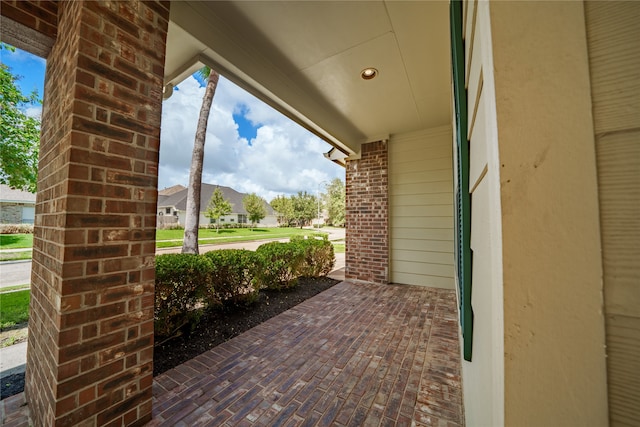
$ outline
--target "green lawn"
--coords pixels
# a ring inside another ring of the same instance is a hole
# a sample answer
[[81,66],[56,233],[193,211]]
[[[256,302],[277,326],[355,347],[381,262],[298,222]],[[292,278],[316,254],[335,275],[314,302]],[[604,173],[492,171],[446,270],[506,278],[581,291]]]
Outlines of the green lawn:
[[29,317],[29,309],[30,289],[12,292],[0,293],[0,329],[4,329],[27,321]]
[[345,253],[345,243],[333,243],[334,249],[334,253]]
[[0,249],[10,249],[31,248],[33,244],[33,234],[0,234]]
[[[218,234],[215,229],[199,229],[199,244],[207,244],[237,242],[281,238],[288,238],[295,235],[309,235],[317,232],[309,229],[289,228],[258,228],[254,229],[221,229]],[[0,235],[0,249],[8,249],[31,248],[33,243],[33,234],[9,234],[7,235]],[[182,245],[184,230],[156,230],[157,248],[174,247],[178,247]],[[22,260],[31,258],[31,252],[0,253],[0,261]]]
[[[221,229],[218,234],[215,229],[199,229],[199,244],[206,244],[225,243],[279,238],[288,238],[295,235],[310,235],[316,233],[312,230],[295,228],[258,228],[254,229]],[[156,230],[156,246],[159,248],[181,246],[184,230]]]

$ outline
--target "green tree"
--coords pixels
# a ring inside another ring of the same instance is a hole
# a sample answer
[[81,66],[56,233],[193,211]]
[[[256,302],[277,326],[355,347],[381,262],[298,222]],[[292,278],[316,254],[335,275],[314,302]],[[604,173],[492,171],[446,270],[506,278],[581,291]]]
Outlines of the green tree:
[[298,194],[291,197],[293,212],[293,218],[301,228],[312,220],[317,214],[317,200],[315,196],[306,192],[298,192]]
[[325,203],[328,213],[328,223],[334,226],[343,227],[345,224],[345,196],[346,194],[344,182],[339,178],[335,178],[326,187],[327,193],[324,195]]
[[198,239],[199,222],[200,212],[201,190],[202,173],[204,156],[204,150],[208,120],[211,107],[218,83],[219,78],[219,74],[208,67],[205,67],[199,71],[203,77],[207,78],[207,82],[200,111],[195,137],[190,170],[189,184],[187,192],[185,226],[182,253],[199,254]]
[[[29,96],[24,96],[16,84],[20,77],[12,74],[9,67],[0,63],[0,182],[14,188],[35,193],[36,191],[39,144],[40,138],[40,123],[39,119],[27,116],[24,112],[25,107],[32,105],[41,104],[36,91],[32,92]],[[0,42],[0,50],[6,49],[13,51],[13,47]]]
[[231,204],[228,200],[224,198],[223,194],[219,187],[215,189],[210,200],[206,211],[204,215],[211,219],[215,219],[217,233],[219,233],[219,224],[221,216],[228,215],[232,213],[232,208]]
[[266,201],[261,197],[254,193],[246,195],[243,199],[243,205],[246,211],[247,211],[248,217],[252,224],[252,228],[258,223],[265,217],[267,213],[266,206]]
[[293,215],[293,207],[292,203],[291,198],[287,197],[284,195],[279,195],[270,202],[270,204],[275,211],[277,212],[278,216],[278,221],[281,225],[285,223],[288,227],[292,221]]

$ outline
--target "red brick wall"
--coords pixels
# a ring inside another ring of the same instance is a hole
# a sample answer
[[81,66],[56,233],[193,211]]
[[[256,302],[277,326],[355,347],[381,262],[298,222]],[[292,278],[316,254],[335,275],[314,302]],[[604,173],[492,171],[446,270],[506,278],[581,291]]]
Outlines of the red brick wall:
[[169,12],[167,3],[128,1],[76,1],[59,3],[58,37],[47,62],[36,210],[32,281],[32,292],[26,392],[34,425],[128,425],[141,424],[151,419],[155,232],[158,157],[165,44]]
[[2,0],[1,8],[1,14],[6,17],[24,26],[35,30],[49,37],[56,38],[57,26],[58,1],[50,0],[31,1],[17,0]]
[[347,279],[354,279],[383,284],[388,283],[389,257],[388,198],[388,153],[386,140],[362,145],[361,159],[348,161],[346,168],[346,265],[345,274]]

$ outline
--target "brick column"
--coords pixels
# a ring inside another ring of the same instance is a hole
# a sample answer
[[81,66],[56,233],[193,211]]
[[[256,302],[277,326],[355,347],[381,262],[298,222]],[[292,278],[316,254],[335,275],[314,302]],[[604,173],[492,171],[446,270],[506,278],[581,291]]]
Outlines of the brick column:
[[362,145],[361,158],[357,160],[351,160],[347,162],[346,171],[346,265],[345,274],[346,278],[384,284],[388,283],[389,265],[388,174],[388,153],[386,140]]
[[59,1],[57,40],[48,59],[45,89],[34,241],[31,308],[26,393],[34,426],[95,425],[139,425],[151,419],[155,229],[158,157],[165,44],[168,21],[168,3],[131,1]]

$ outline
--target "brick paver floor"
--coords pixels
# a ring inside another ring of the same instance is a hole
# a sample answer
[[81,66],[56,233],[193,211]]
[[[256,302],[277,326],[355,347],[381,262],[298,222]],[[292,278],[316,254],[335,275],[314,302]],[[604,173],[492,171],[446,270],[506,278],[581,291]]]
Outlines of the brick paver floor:
[[[155,378],[153,389],[154,419],[148,426],[455,426],[463,425],[462,399],[455,295],[453,291],[404,285],[378,285],[343,282],[317,296],[217,347]],[[11,419],[19,426],[16,409],[24,398],[19,395],[1,402],[0,413],[6,421]]]
[[460,369],[455,296],[453,291],[402,285],[377,285],[343,282],[334,287],[212,350],[156,378],[154,385],[154,419],[151,426],[193,426],[200,425],[223,426],[417,426],[424,425],[455,426],[463,424],[461,398]]

